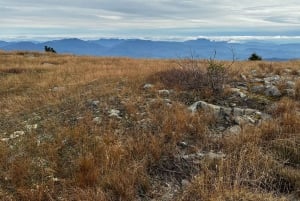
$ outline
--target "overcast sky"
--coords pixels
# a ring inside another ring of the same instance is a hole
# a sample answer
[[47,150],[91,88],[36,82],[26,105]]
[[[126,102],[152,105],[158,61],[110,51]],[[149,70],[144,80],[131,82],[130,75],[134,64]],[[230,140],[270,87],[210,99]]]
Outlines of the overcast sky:
[[175,39],[190,38],[198,36],[226,36],[230,35],[291,36],[296,37],[300,35],[300,5],[299,0],[263,0],[259,1],[249,0],[134,0],[0,0],[0,39],[29,39],[33,38],[37,40],[47,38],[75,37],[84,38],[116,37],[127,38],[138,37],[156,39]]

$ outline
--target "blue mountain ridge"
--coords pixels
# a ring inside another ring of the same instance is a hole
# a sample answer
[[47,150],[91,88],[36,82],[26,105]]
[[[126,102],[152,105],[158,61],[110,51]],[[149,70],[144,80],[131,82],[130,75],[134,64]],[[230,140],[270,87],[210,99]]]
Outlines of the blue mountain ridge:
[[278,44],[269,42],[261,41],[241,43],[231,43],[224,41],[212,41],[205,39],[190,40],[181,42],[171,41],[157,41],[137,39],[115,39],[83,40],[75,38],[69,38],[67,39],[55,40],[44,42],[33,42],[29,41],[13,42],[0,41],[0,49],[8,51],[18,50],[25,51],[44,51],[44,46],[49,46],[55,49],[59,53],[63,53],[79,55],[102,56],[130,57],[135,58],[178,58],[189,57],[192,55],[197,58],[211,58],[216,51],[216,59],[229,60],[234,56],[239,60],[245,60],[254,52],[266,59],[270,58],[273,60],[284,60],[300,58],[300,44],[295,43],[287,44]]

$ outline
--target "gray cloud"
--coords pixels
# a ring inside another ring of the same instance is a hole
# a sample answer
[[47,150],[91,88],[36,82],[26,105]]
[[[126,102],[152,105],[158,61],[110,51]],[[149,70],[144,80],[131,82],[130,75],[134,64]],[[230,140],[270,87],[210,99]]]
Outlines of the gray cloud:
[[[26,32],[29,30],[35,34],[44,33],[47,29],[58,30],[58,34],[71,34],[94,35],[96,32],[109,34],[113,35],[117,33],[132,35],[136,34],[143,35],[148,31],[149,35],[159,35],[162,29],[168,35],[171,31],[188,30],[201,31],[214,30],[226,31],[234,30],[238,31],[251,30],[259,30],[263,31],[282,30],[300,31],[300,4],[295,0],[287,0],[281,3],[273,0],[263,0],[258,2],[251,0],[242,0],[238,1],[230,0],[184,0],[180,1],[170,0],[153,0],[149,1],[139,0],[91,0],[87,1],[81,0],[14,0],[8,1],[4,0],[0,0],[0,32],[7,34],[16,35]],[[45,31],[37,31],[41,29]]]

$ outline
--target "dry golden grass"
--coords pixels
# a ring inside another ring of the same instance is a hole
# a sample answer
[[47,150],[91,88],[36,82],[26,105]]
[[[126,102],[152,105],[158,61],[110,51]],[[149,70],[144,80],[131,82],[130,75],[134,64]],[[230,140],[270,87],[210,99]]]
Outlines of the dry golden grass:
[[[0,150],[0,200],[101,200],[105,201],[122,200],[237,200],[260,200],[273,201],[299,199],[300,179],[300,160],[299,141],[300,127],[299,104],[299,80],[296,84],[296,97],[272,100],[273,105],[266,109],[274,118],[264,122],[258,126],[244,126],[241,134],[215,138],[212,132],[217,120],[210,114],[203,112],[193,114],[186,109],[189,104],[202,99],[215,101],[225,98],[227,93],[216,96],[207,89],[193,90],[179,86],[184,80],[177,80],[172,77],[166,83],[163,77],[157,77],[167,72],[173,73],[178,64],[177,60],[158,60],[119,58],[81,57],[76,56],[25,52],[0,52]],[[230,70],[230,80],[240,80],[238,72],[248,76],[251,70],[256,69],[258,74],[271,73],[283,74],[286,67],[296,73],[300,65],[300,61],[278,62],[234,62]],[[211,150],[225,153],[227,157],[220,159],[204,159],[197,163],[177,158],[179,155]],[[108,117],[111,109],[119,109],[121,118]],[[168,88],[175,90],[167,95],[157,93],[157,90]],[[208,64],[204,61],[198,61],[203,73]],[[150,81],[155,85],[150,89],[143,89],[144,84]],[[186,141],[190,146],[182,148],[177,144]],[[191,181],[186,187],[180,183],[183,179]],[[11,137],[17,131],[25,131],[17,137]],[[168,184],[175,189],[164,190]],[[99,122],[93,121],[94,117],[99,117]],[[169,199],[165,198],[165,193],[169,193]],[[37,128],[30,128],[36,124]]]

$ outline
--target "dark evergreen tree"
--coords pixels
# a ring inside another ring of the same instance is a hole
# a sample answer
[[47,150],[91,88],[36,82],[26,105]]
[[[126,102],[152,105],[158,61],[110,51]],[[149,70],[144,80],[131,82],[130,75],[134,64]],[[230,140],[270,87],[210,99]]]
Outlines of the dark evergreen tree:
[[250,61],[257,61],[262,60],[262,57],[256,54],[257,53],[252,53],[250,57],[247,59]]
[[56,53],[56,52],[52,47],[44,46],[45,53],[46,52]]

